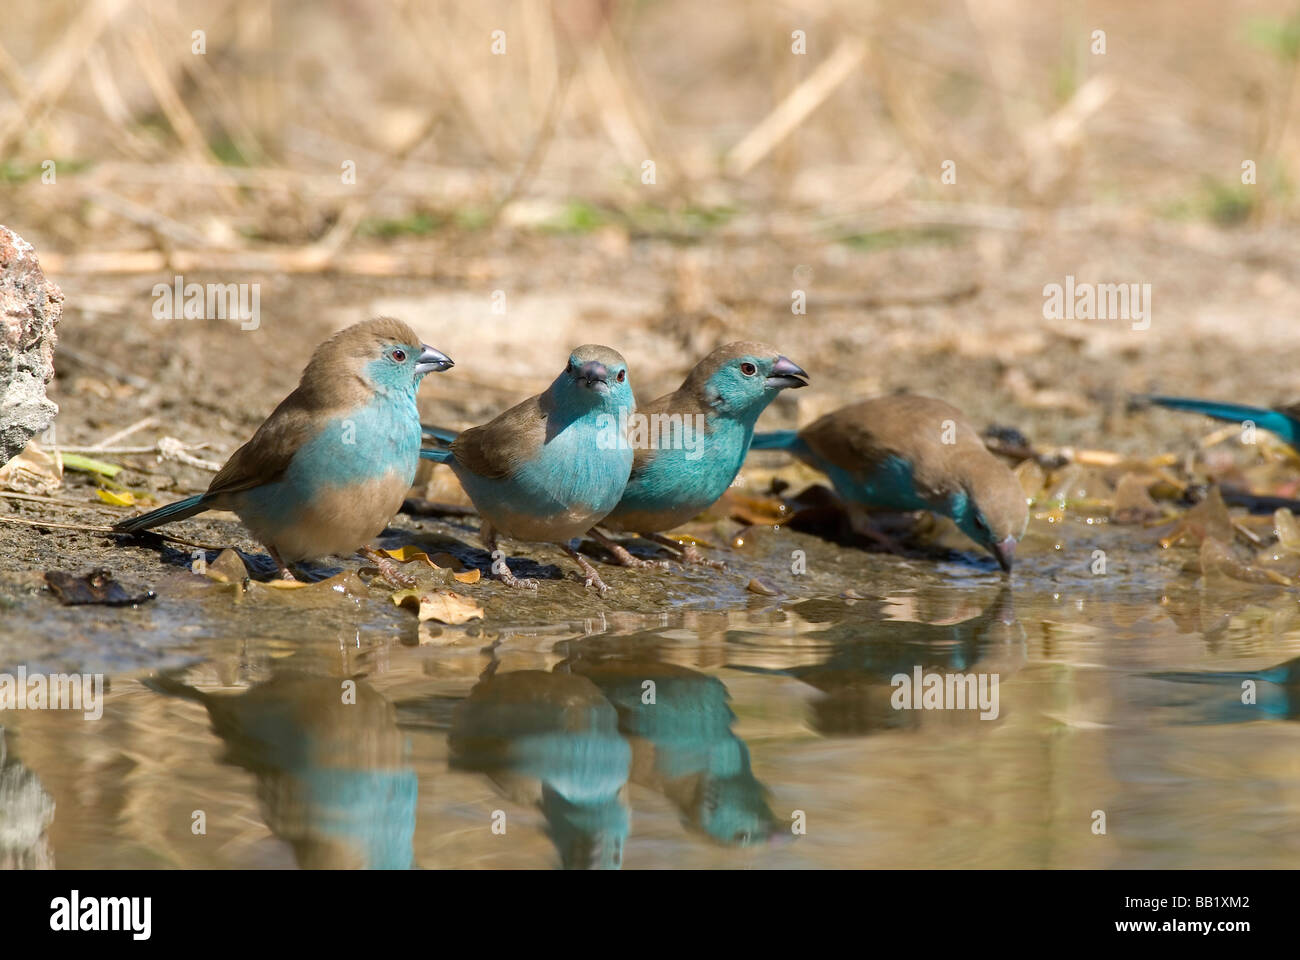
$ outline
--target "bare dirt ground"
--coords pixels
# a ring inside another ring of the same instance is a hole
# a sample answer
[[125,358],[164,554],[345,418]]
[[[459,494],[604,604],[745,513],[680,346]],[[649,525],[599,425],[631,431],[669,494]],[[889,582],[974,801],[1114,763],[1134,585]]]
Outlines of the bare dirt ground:
[[[526,3],[396,8],[363,4],[318,15],[302,4],[212,21],[205,60],[166,39],[201,12],[200,4],[103,24],[85,82],[70,73],[7,128],[0,220],[33,243],[67,299],[53,385],[60,447],[87,446],[147,417],[139,443],[175,436],[220,463],[293,386],[312,348],[336,328],[377,313],[401,316],[458,363],[420,392],[425,420],[457,427],[481,422],[549,382],[571,345],[596,340],[623,351],[642,399],[672,389],[699,356],[726,339],[765,339],[810,372],[814,386],[780,398],[764,417],[766,427],[796,426],[851,400],[901,389],[943,397],[981,426],[1016,426],[1042,451],[1071,448],[1183,459],[1208,429],[1198,418],[1129,409],[1130,395],[1154,390],[1273,403],[1300,395],[1291,371],[1300,357],[1300,261],[1290,186],[1296,179],[1293,22],[1280,2],[1241,12],[1210,4],[1099,5],[1086,13],[1019,4],[821,5],[814,11],[734,2],[723,21],[689,3],[631,6],[561,3],[539,20]],[[123,578],[156,586],[187,568],[189,555],[84,531],[0,524],[0,591],[10,632],[39,634],[44,570],[107,567]],[[180,274],[188,281],[259,284],[260,328],[217,319],[156,320],[152,288]],[[1044,286],[1067,281],[1151,285],[1149,328],[1122,319],[1045,319]],[[98,504],[94,475],[67,472],[55,504],[0,498],[10,517],[102,525],[128,510]],[[210,472],[148,455],[121,455],[119,483],[164,502],[205,488]],[[74,4],[24,11],[0,35],[6,49],[54,51],[67,40]],[[473,522],[398,517],[394,538],[431,536],[481,563]],[[261,554],[232,517],[213,516],[184,523],[181,536]],[[640,609],[715,596],[702,580],[691,593],[664,584],[605,605]],[[762,492],[776,469],[800,487],[816,478],[764,455],[742,474],[742,491]],[[1211,474],[1284,456],[1272,449],[1218,451]],[[460,492],[437,470],[412,492],[454,504]],[[544,547],[520,551],[558,577],[569,563]],[[602,609],[569,578],[557,604]],[[483,39],[499,24],[512,39],[511,54],[495,58]],[[741,526],[723,510],[702,531],[722,540]],[[1115,473],[1081,484],[1102,500],[1113,493]],[[485,582],[490,614],[512,613]],[[42,179],[45,157],[57,156],[58,180]],[[1257,183],[1240,183],[1244,161],[1258,165]],[[792,49],[792,29],[812,40],[804,54]],[[791,313],[794,291],[807,294],[806,314]],[[658,178],[644,181],[644,157],[656,158]]]

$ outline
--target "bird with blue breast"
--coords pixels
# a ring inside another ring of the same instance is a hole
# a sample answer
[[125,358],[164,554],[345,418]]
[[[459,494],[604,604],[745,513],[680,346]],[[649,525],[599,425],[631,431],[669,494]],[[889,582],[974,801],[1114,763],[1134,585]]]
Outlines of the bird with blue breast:
[[[808,374],[771,345],[743,340],[720,346],[698,362],[678,389],[638,408],[629,440],[634,449],[632,472],[618,505],[599,524],[608,530],[638,534],[680,553],[680,562],[724,566],[720,561],[705,560],[693,544],[683,544],[662,535],[705,511],[727,491],[745,461],[758,417],[783,390],[808,386]],[[605,545],[618,563],[627,566],[660,566],[666,563],[636,558],[623,546],[594,527],[590,534]]]
[[485,424],[458,433],[436,432],[448,446],[421,450],[420,457],[450,466],[481,517],[481,537],[493,557],[492,572],[506,585],[537,590],[535,579],[515,577],[498,547],[500,537],[523,541],[556,543],[581,566],[587,586],[596,588],[603,596],[608,588],[592,565],[569,544],[614,510],[623,494],[632,467],[633,451],[625,435],[628,419],[635,411],[635,400],[625,358],[607,346],[588,344],[574,348],[561,372],[544,392],[526,399]]
[[212,510],[233,511],[269,552],[283,579],[293,580],[292,563],[357,553],[377,565],[386,580],[400,587],[412,584],[388,557],[368,545],[399,510],[417,471],[421,436],[416,394],[424,375],[453,367],[451,358],[424,343],[409,325],[391,317],[378,317],[344,328],[316,348],[302,374],[298,386],[277,406],[248,441],[232,454],[204,492],[115,524],[117,532],[136,533]]

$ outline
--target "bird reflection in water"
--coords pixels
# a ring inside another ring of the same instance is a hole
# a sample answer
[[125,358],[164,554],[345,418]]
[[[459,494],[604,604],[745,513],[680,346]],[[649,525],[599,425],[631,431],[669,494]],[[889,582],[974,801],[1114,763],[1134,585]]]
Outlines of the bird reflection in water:
[[631,819],[625,795],[632,750],[618,731],[616,711],[591,681],[575,674],[530,670],[498,672],[495,658],[455,713],[449,736],[452,768],[485,774],[504,796],[516,802],[536,806],[546,820],[547,829],[566,869],[619,869]]
[[788,608],[804,628],[817,628],[800,636],[828,652],[819,662],[783,666],[751,665],[741,662],[749,656],[778,661],[793,654],[804,658],[810,652],[807,645],[791,650],[758,649],[765,636],[730,630],[728,640],[739,648],[729,666],[745,672],[793,677],[823,693],[811,702],[811,727],[825,736],[862,737],[889,731],[912,730],[928,723],[981,723],[979,710],[933,710],[897,709],[893,702],[895,688],[891,679],[900,674],[911,676],[917,666],[925,673],[996,673],[1002,680],[1023,665],[1026,656],[1024,632],[1015,615],[1010,588],[1004,586],[984,610],[956,621],[951,616],[930,614],[928,619],[888,619],[880,603],[861,602],[847,608],[842,601],[807,601]]
[[362,679],[348,680],[285,669],[239,694],[209,694],[163,674],[147,681],[154,689],[201,703],[208,712],[214,732],[226,743],[224,761],[254,773],[264,818],[272,833],[291,845],[297,863],[304,868],[409,869],[412,865],[418,786],[416,774],[405,758],[404,735],[399,731],[393,706]]

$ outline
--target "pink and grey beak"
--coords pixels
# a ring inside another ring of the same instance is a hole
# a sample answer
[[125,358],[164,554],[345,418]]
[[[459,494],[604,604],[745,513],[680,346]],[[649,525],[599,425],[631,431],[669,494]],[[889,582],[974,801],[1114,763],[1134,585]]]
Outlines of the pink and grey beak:
[[608,387],[609,372],[606,366],[598,361],[588,361],[579,368],[576,375],[577,380],[589,388],[594,387],[597,383]]
[[778,357],[773,365],[769,376],[765,380],[765,385],[777,389],[806,387],[809,382],[808,374],[801,368],[783,355]]
[[442,372],[454,366],[454,362],[446,355],[434,348],[426,344],[421,344],[422,350],[417,360],[415,369],[417,376],[435,372]]
[[992,545],[991,550],[1004,572],[1011,573],[1017,541],[1014,537],[1009,536],[1005,539]]

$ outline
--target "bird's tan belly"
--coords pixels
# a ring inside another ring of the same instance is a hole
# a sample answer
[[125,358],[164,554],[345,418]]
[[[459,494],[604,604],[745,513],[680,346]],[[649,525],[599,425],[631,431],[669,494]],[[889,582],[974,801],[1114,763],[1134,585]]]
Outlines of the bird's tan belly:
[[563,542],[586,533],[604,514],[583,506],[574,506],[563,512],[540,517],[521,512],[495,510],[490,522],[492,527],[501,534],[512,539],[536,542]]
[[378,535],[398,511],[409,488],[404,478],[392,473],[360,485],[321,489],[299,513],[294,522],[273,530],[253,531],[261,541],[273,546],[285,561],[310,560],[332,555],[350,555]]

